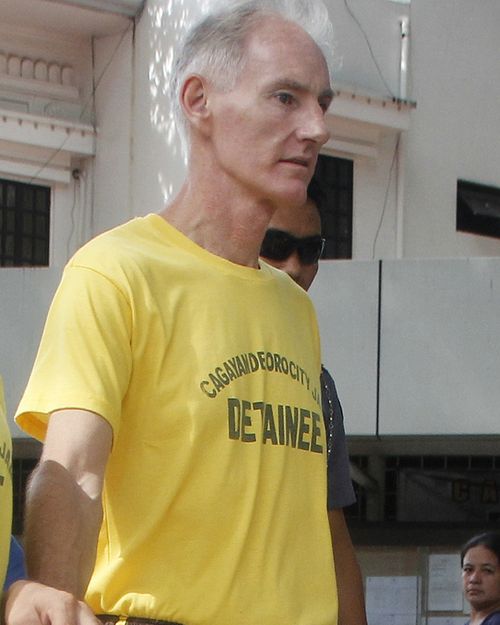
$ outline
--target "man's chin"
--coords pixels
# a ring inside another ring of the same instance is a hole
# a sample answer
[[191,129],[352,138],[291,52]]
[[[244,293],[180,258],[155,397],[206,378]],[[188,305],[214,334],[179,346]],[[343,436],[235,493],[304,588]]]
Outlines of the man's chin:
[[307,199],[307,185],[300,186],[298,185],[291,185],[281,193],[277,193],[274,202],[276,206],[281,208],[284,207],[296,208],[303,205]]

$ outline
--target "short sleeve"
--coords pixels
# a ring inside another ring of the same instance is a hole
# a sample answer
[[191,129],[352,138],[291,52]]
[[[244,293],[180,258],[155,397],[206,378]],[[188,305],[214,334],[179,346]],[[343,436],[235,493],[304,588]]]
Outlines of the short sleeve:
[[69,266],[65,270],[49,311],[33,369],[27,387],[17,411],[16,420],[20,427],[36,438],[43,440],[50,413],[63,409],[83,409],[97,413],[109,422],[115,434],[119,426],[122,400],[128,384],[131,370],[131,310],[125,293],[109,278],[93,269],[79,266]]

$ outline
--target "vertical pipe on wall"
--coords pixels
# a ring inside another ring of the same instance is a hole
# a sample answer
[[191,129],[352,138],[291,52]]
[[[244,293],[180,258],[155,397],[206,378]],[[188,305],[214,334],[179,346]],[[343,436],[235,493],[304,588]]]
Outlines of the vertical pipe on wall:
[[[404,168],[405,138],[402,131],[398,139],[397,152],[396,177],[396,258],[402,258],[404,254]],[[409,52],[409,16],[401,17],[399,22],[401,43],[400,48],[399,89],[399,96],[401,100],[407,99],[408,66]]]
[[397,140],[396,171],[396,258],[403,258],[404,254],[404,195],[405,165],[404,161],[405,145],[405,135],[402,130]]
[[409,47],[409,16],[401,17],[399,21],[400,29],[400,37],[401,41],[400,48],[400,57],[399,80],[399,98],[403,100],[407,99],[407,85],[408,69]]

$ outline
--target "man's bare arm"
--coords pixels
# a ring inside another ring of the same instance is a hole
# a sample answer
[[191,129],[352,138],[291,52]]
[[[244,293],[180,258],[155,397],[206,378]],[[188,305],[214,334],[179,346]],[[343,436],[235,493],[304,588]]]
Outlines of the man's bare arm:
[[339,614],[338,625],[367,625],[362,576],[344,515],[343,510],[339,508],[328,511],[335,563],[339,608]]
[[25,540],[27,566],[29,578],[67,592],[79,599],[83,599],[95,562],[97,539],[102,519],[102,507],[101,496],[105,469],[112,442],[112,431],[110,425],[100,416],[84,410],[62,410],[52,414],[50,420],[41,460],[32,477],[27,492]]

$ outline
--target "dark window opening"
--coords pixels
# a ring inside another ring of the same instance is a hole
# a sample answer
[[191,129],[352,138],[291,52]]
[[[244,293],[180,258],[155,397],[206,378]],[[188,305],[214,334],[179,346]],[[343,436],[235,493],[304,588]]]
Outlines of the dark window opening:
[[49,262],[50,210],[50,188],[0,179],[0,266],[4,267],[43,266],[48,266]]
[[324,252],[322,257],[326,259],[352,259],[352,219],[353,175],[353,162],[349,160],[320,154],[318,161],[312,186],[313,196],[317,203],[321,214],[323,236],[326,240]]
[[[346,518],[352,521],[366,521],[367,517],[367,492],[361,485],[354,481],[353,482],[353,486],[356,498],[356,500],[352,505],[345,508],[344,511]],[[368,472],[368,456],[363,456],[350,456],[350,462],[355,465],[364,472]]]
[[492,187],[462,180],[457,180],[457,202],[456,229],[460,231],[500,238],[500,188]]
[[[374,496],[382,499],[377,507],[382,513],[378,520],[383,522],[424,524],[439,523],[447,525],[482,524],[486,526],[490,523],[500,521],[500,456],[434,455],[385,456],[384,482],[380,486],[380,492]],[[346,517],[352,520],[367,522],[367,500],[371,495],[361,485],[354,483],[357,502],[346,510]],[[369,473],[368,456],[351,456],[350,460],[363,472]]]

